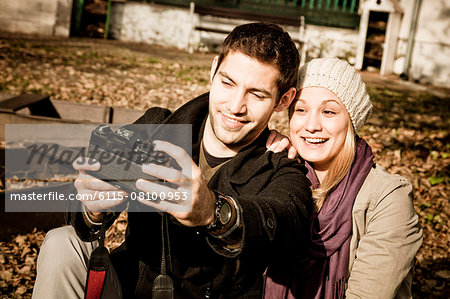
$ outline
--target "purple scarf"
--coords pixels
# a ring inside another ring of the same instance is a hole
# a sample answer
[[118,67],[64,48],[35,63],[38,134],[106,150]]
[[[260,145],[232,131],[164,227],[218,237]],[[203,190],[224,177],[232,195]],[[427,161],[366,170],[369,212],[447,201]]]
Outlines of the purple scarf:
[[[265,290],[265,298],[327,298],[344,298],[346,277],[349,258],[350,244],[352,233],[352,210],[355,199],[373,165],[374,156],[369,145],[361,138],[357,137],[357,142],[354,162],[350,170],[343,179],[331,192],[327,197],[322,208],[318,214],[314,213],[311,219],[310,236],[308,252],[308,256],[302,258],[298,267],[298,275],[291,277],[269,270],[267,276]],[[320,185],[312,165],[305,163],[308,170],[307,176],[315,189]]]

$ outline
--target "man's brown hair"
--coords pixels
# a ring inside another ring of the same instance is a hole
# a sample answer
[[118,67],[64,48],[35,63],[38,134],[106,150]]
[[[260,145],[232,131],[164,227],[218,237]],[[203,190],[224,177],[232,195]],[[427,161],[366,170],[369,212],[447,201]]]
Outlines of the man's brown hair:
[[242,25],[235,27],[231,33],[226,38],[223,44],[223,47],[219,55],[216,71],[228,53],[236,51],[241,52],[246,55],[263,63],[269,64],[277,67],[280,73],[276,83],[278,88],[277,103],[286,92],[292,87],[296,87],[298,78],[299,56],[297,48],[287,32],[286,32],[279,26],[271,23],[263,22],[258,23],[251,23]]

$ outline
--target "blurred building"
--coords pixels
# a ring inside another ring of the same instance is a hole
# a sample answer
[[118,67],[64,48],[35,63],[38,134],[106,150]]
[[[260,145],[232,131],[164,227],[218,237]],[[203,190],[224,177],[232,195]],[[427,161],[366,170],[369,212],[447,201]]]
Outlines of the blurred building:
[[191,0],[17,0],[0,0],[0,30],[58,36],[81,35],[96,37],[106,36],[119,40],[141,42],[194,50],[217,50],[227,32],[235,25],[253,20],[267,20],[284,23],[286,28],[298,42],[305,61],[313,58],[335,56],[346,59],[358,69],[376,71],[384,75],[394,73],[416,81],[450,87],[450,1],[446,0],[227,0],[195,0],[195,10],[191,4]]

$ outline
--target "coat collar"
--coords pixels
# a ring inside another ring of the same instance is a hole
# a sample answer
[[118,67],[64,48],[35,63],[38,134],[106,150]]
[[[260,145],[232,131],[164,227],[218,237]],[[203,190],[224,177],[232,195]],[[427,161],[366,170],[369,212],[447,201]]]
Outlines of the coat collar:
[[[238,185],[246,184],[249,180],[257,175],[260,171],[271,163],[271,157],[274,153],[266,151],[265,144],[270,132],[267,127],[264,130],[256,140],[246,147],[241,150],[231,161],[224,166],[228,176],[230,183],[240,184]],[[245,165],[245,167],[241,166]]]

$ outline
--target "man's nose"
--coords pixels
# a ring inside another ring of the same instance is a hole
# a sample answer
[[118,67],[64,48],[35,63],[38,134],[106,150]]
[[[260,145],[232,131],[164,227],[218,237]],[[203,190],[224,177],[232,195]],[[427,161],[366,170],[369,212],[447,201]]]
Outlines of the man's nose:
[[235,114],[245,114],[247,111],[247,100],[245,94],[245,92],[239,91],[237,91],[230,99],[228,103],[228,108],[230,113]]

